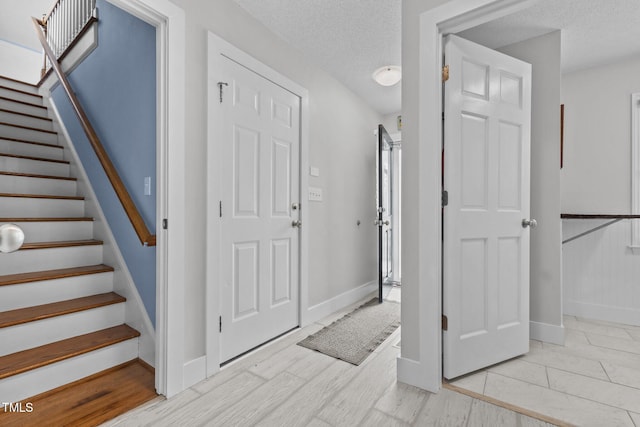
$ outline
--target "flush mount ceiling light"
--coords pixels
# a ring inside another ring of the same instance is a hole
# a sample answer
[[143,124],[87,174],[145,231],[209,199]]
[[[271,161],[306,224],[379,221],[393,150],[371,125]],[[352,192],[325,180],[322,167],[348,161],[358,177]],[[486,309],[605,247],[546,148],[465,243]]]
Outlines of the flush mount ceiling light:
[[373,79],[379,84],[383,86],[392,86],[398,83],[401,79],[402,75],[400,66],[390,66],[392,65],[382,67],[374,71],[372,75]]

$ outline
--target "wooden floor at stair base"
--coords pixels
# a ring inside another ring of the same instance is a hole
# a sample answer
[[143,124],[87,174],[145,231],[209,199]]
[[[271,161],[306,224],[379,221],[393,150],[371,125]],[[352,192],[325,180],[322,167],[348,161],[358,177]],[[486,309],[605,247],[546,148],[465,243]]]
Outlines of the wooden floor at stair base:
[[0,423],[3,427],[14,426],[95,426],[114,418],[158,396],[155,391],[155,378],[153,369],[140,360],[135,360],[25,400],[21,404],[23,411],[28,408],[27,403],[33,408],[32,412],[5,412],[4,406],[0,406]]

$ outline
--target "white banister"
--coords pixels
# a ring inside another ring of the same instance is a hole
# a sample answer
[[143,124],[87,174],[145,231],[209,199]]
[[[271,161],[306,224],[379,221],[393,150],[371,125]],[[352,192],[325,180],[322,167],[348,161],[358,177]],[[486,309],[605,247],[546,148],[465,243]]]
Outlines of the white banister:
[[[46,40],[56,57],[60,58],[81,32],[85,26],[89,23],[95,12],[96,0],[58,0],[47,15],[42,19],[46,29]],[[51,65],[45,54],[45,68],[43,74],[51,67]]]

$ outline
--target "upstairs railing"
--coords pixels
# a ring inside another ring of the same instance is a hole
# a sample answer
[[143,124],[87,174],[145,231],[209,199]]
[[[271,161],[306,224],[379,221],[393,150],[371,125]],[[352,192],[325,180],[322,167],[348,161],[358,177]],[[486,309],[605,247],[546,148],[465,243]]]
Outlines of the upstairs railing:
[[[78,37],[83,30],[95,19],[96,13],[96,0],[58,0],[47,15],[42,18],[41,23],[44,29],[46,36],[46,40],[52,51],[56,59],[59,59]],[[44,60],[43,76],[51,66],[50,60],[45,53]]]
[[625,219],[640,219],[640,215],[631,215],[609,214],[566,214],[561,214],[561,219],[571,219],[594,220],[609,220],[605,223],[597,226],[573,236],[563,240],[562,243],[565,244],[612,225]]
[[[42,45],[47,58],[58,78],[62,87],[66,93],[89,141],[128,217],[141,243],[146,246],[156,246],[156,235],[151,233],[147,227],[142,217],[102,144],[95,130],[89,120],[83,108],[75,94],[52,48],[47,41],[42,21],[32,18],[38,37]],[[62,4],[66,3],[73,4],[86,1],[84,0],[61,0],[56,4]],[[68,9],[63,9],[58,13],[68,13],[63,11]]]

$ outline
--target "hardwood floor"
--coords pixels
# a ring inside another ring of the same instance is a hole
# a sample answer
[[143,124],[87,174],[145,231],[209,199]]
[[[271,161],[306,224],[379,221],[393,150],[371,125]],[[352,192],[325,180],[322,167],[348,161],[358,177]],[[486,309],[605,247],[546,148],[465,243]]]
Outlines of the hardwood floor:
[[[86,427],[98,425],[157,397],[154,386],[154,374],[152,369],[145,364],[136,360],[113,368],[23,401],[21,408],[23,412],[10,412],[0,405],[0,423],[3,427],[20,426],[79,426]],[[32,407],[31,413],[27,410]]]
[[225,367],[216,375],[195,385],[169,400],[159,399],[103,424],[107,426],[255,426],[350,426],[517,426],[538,427],[551,425],[489,403],[445,389],[435,395],[396,381],[396,358],[400,350],[396,345],[401,337],[399,328],[358,367],[297,345],[299,341],[355,308],[359,303],[341,312],[289,334]]

